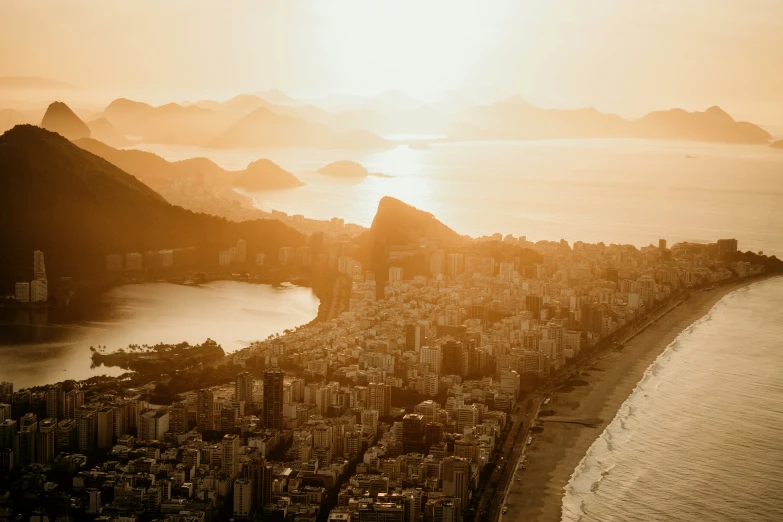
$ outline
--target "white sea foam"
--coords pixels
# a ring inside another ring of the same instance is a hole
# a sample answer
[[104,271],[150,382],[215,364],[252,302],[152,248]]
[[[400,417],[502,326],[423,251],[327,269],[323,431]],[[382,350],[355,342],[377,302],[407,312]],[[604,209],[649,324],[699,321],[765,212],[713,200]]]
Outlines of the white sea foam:
[[574,471],[564,490],[562,505],[562,521],[580,521],[587,514],[586,499],[598,491],[602,482],[616,466],[616,451],[634,437],[635,417],[644,410],[644,406],[666,377],[670,369],[677,364],[678,358],[690,348],[688,340],[716,317],[721,318],[725,310],[738,294],[747,291],[748,287],[743,287],[726,295],[706,314],[683,330],[666,348],[646,370],[643,376],[629,397],[624,401],[614,418],[591,446]]

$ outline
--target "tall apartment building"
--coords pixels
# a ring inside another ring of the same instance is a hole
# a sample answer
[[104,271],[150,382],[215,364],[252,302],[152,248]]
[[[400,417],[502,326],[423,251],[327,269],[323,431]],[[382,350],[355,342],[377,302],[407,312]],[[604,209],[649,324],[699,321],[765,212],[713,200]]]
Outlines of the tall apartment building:
[[245,402],[246,405],[253,403],[253,386],[254,380],[251,374],[247,372],[244,372],[237,375],[235,383],[235,389],[234,396],[236,401],[241,402]]
[[196,411],[196,424],[197,430],[201,432],[214,429],[214,395],[212,391],[207,389],[202,389],[197,392]]
[[378,411],[380,417],[388,416],[391,411],[391,386],[383,383],[374,382],[369,384],[368,389],[368,409],[373,409]]
[[264,371],[263,394],[263,403],[264,409],[263,414],[265,428],[278,429],[283,429],[283,390],[284,372],[277,368],[272,368]]
[[221,469],[229,478],[233,478],[239,473],[240,469],[239,462],[240,440],[239,436],[235,434],[226,434],[222,440],[222,464]]

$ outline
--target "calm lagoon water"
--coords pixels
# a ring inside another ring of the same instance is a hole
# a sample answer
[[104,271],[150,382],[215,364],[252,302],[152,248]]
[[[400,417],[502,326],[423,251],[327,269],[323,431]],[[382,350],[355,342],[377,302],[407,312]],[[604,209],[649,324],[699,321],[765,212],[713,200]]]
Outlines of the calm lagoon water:
[[58,310],[25,312],[0,322],[0,381],[7,380],[14,383],[15,389],[73,379],[83,379],[95,375],[117,375],[123,373],[122,369],[101,367],[91,369],[90,346],[106,346],[111,351],[133,344],[177,343],[181,342],[200,343],[209,338],[217,341],[227,353],[246,346],[251,342],[309,322],[316,316],[319,302],[310,289],[292,286],[283,288],[230,281],[220,281],[198,286],[190,286],[161,283],[134,284],[115,287],[78,311],[79,321],[57,316]]

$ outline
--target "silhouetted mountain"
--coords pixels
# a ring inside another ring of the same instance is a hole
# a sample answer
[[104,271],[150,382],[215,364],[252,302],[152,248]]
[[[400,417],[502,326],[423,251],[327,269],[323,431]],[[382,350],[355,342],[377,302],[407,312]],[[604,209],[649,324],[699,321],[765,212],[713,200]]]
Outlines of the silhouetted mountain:
[[656,139],[743,143],[766,143],[771,139],[771,135],[766,131],[755,125],[745,122],[737,122],[729,115],[719,107],[713,106],[702,112],[687,112],[681,109],[674,109],[649,113],[641,119],[631,122],[632,132],[637,137]]
[[387,196],[380,200],[377,211],[369,231],[374,237],[374,241],[389,245],[401,245],[419,243],[423,240],[444,245],[455,242],[462,238],[459,234],[438,220],[430,213],[420,210],[397,199]]
[[199,101],[196,105],[200,107],[212,110],[217,110],[234,111],[243,116],[260,107],[272,107],[273,104],[257,96],[250,94],[240,94],[226,101],[222,102],[207,100]]
[[333,177],[348,177],[352,178],[361,177],[365,177],[369,174],[366,168],[360,164],[356,162],[348,160],[341,160],[329,164],[321,168],[316,172]]
[[133,143],[124,136],[105,118],[100,118],[87,123],[91,133],[91,138],[97,140],[113,147],[119,147],[126,146]]
[[117,116],[134,116],[141,112],[152,109],[154,107],[144,102],[139,102],[123,98],[119,98],[111,102],[104,111],[105,113]]
[[54,101],[47,109],[41,122],[41,127],[51,131],[56,132],[71,140],[82,138],[88,138],[92,135],[89,128],[65,103]]
[[115,100],[104,110],[104,115],[123,135],[138,137],[146,143],[182,144],[223,148],[280,147],[303,147],[359,149],[380,149],[392,147],[391,143],[368,131],[354,131],[336,132],[326,123],[334,116],[315,106],[289,106],[275,105],[255,95],[241,95],[224,102],[217,102],[206,100],[187,106],[172,103],[157,107],[124,99]]
[[104,272],[105,254],[197,247],[197,263],[217,265],[218,253],[242,238],[247,241],[248,252],[266,252],[272,259],[281,245],[297,246],[304,243],[303,235],[275,220],[259,220],[236,223],[212,216],[194,213],[166,202],[161,196],[134,177],[105,160],[80,148],[59,135],[34,126],[25,125],[16,127],[0,136],[0,193],[4,199],[0,208],[0,284],[9,291],[13,282],[30,278],[32,250],[39,249],[45,252],[48,276],[55,280],[63,275],[86,276]]
[[194,105],[185,106],[173,103],[156,107],[143,103],[125,99],[117,99],[107,106],[103,114],[124,136],[137,137],[144,142],[153,143],[189,145],[203,145],[229,126],[236,119],[236,115],[229,112],[209,109]]
[[737,122],[718,107],[711,107],[707,111],[690,113],[680,109],[650,113],[639,120],[629,121],[613,114],[602,113],[593,108],[571,110],[541,109],[515,97],[510,101],[472,108],[462,113],[461,122],[454,130],[454,137],[465,139],[546,139],[569,138],[633,138],[704,141],[736,143],[767,143],[772,137],[758,126],[745,122]]
[[348,149],[359,148],[387,148],[392,146],[389,142],[371,133],[362,131],[342,133],[333,132],[325,125],[310,123],[297,117],[278,114],[266,107],[260,107],[235,123],[227,130],[210,143],[210,146],[221,148],[284,147],[293,146]]
[[377,295],[382,298],[385,283],[388,279],[388,270],[390,266],[402,267],[406,280],[416,275],[426,275],[428,271],[426,251],[419,248],[424,245],[430,248],[447,248],[462,241],[460,235],[438,220],[430,213],[417,209],[397,199],[386,196],[381,199],[370,229],[359,236],[355,241],[359,247],[356,256],[366,268],[375,272]]
[[776,141],[771,144],[770,147],[779,149],[783,149],[783,140],[778,140],[780,141]]
[[225,187],[236,186],[252,191],[270,190],[296,187],[304,184],[300,180],[271,161],[263,159],[252,163],[243,171],[228,171],[206,158],[192,158],[174,162],[170,162],[155,154],[145,151],[116,149],[98,141],[89,139],[75,140],[76,145],[94,154],[103,158],[125,171],[135,176],[144,183],[164,194],[169,186],[187,184],[199,186]]
[[270,160],[266,159],[261,159],[249,164],[245,170],[238,173],[234,180],[234,185],[250,191],[281,189],[304,185],[301,181],[292,174]]
[[471,108],[463,112],[462,118],[464,123],[455,130],[456,136],[465,139],[543,139],[593,137],[612,137],[620,134],[623,125],[627,123],[618,116],[600,113],[594,109],[564,110],[553,110],[541,109],[528,103],[519,103],[500,102],[489,105]]

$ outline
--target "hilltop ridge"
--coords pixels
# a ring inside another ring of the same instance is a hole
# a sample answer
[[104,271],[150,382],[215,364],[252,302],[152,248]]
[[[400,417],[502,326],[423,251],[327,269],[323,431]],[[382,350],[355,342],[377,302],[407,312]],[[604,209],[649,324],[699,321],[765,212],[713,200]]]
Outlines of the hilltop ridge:
[[49,105],[44,115],[40,126],[45,129],[58,133],[71,140],[82,138],[88,138],[92,135],[90,129],[64,102],[55,101]]
[[217,264],[218,252],[240,239],[246,239],[248,252],[263,252],[273,256],[281,246],[297,246],[304,243],[304,236],[279,221],[262,219],[237,223],[206,214],[198,214],[166,202],[162,196],[130,174],[109,162],[79,147],[58,134],[30,125],[20,125],[0,136],[0,192],[6,198],[0,216],[0,283],[5,288],[14,282],[28,277],[30,252],[39,248],[47,254],[47,269],[53,279],[66,275],[93,275],[104,271],[105,254],[196,247],[196,263],[209,265]]
[[81,139],[74,142],[78,146],[103,158],[135,176],[143,182],[162,192],[166,191],[168,185],[172,183],[185,183],[198,186],[229,187],[234,186],[251,191],[258,191],[291,188],[304,185],[298,178],[269,160],[263,159],[251,162],[246,169],[237,171],[226,170],[207,158],[197,157],[171,162],[154,153],[132,149],[116,149],[93,139]]

